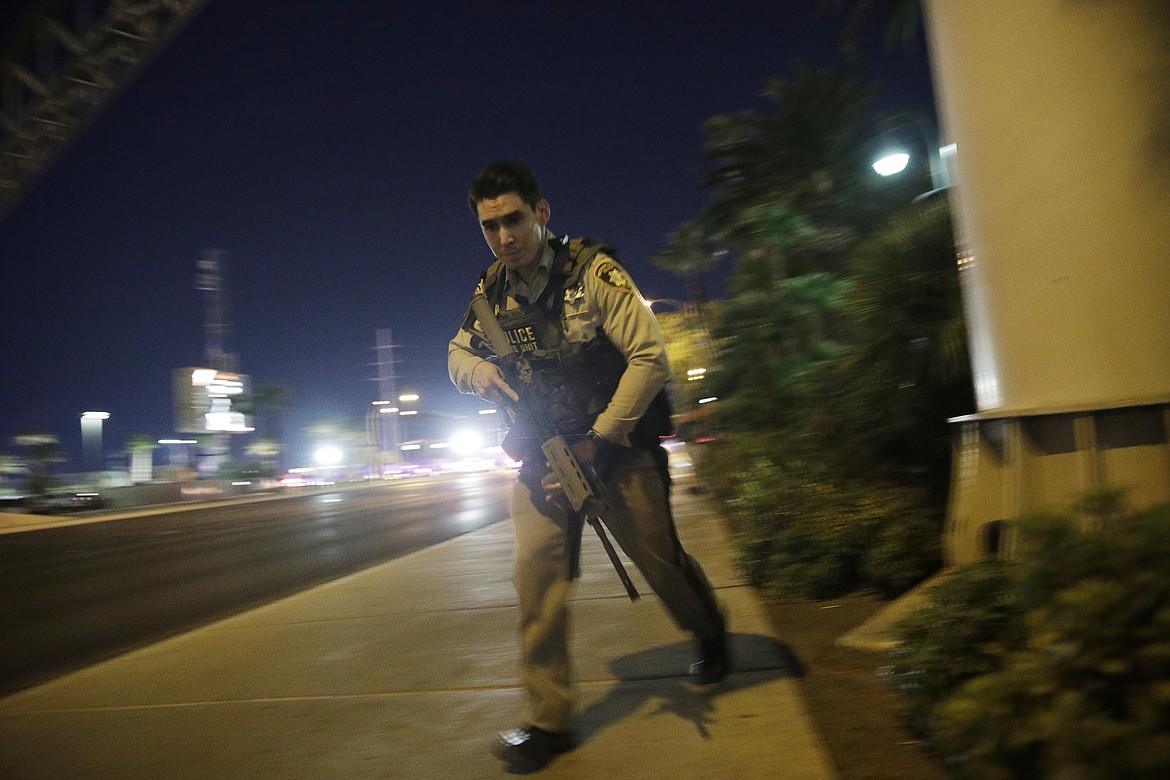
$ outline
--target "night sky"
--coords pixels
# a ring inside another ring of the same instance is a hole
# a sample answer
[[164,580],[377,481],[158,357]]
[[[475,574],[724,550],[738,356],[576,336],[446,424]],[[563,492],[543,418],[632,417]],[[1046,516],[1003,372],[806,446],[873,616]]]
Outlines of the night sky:
[[[684,297],[682,281],[649,266],[665,237],[704,205],[701,123],[718,114],[769,107],[759,95],[766,77],[784,74],[793,56],[823,65],[837,60],[835,17],[817,12],[820,1],[509,3],[276,0],[210,0],[0,222],[0,353],[5,358],[0,400],[0,453],[18,453],[11,437],[30,427],[56,433],[69,460],[60,470],[81,469],[80,411],[106,410],[105,450],[117,453],[133,435],[173,436],[171,369],[203,364],[203,294],[194,289],[195,263],[206,249],[221,249],[230,257],[230,349],[255,385],[283,385],[295,399],[283,422],[295,464],[308,458],[308,427],[318,420],[361,420],[377,394],[375,330],[393,331],[399,390],[419,391],[424,409],[469,409],[446,378],[445,351],[480,272],[492,259],[465,204],[468,181],[480,167],[498,158],[522,158],[535,169],[551,205],[554,231],[599,237],[615,245],[646,297]],[[869,73],[884,83],[880,107],[933,110],[926,54],[885,53],[875,44]],[[9,0],[0,18],[4,35],[19,3]],[[725,272],[708,280],[716,296]]]

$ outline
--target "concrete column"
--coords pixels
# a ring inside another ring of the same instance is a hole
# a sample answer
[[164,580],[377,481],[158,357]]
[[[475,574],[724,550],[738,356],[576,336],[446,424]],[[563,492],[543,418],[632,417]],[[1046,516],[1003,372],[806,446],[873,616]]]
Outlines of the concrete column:
[[1170,6],[1158,0],[926,0],[927,24],[945,139],[957,142],[955,201],[980,411],[1022,411],[1077,407],[1107,407],[1170,396]]
[[944,141],[957,143],[952,198],[979,413],[957,422],[956,467],[944,541],[949,563],[962,564],[988,553],[1011,554],[1011,539],[999,533],[1000,523],[1024,510],[1061,505],[1090,487],[1122,486],[1135,507],[1170,499],[1170,71],[1170,6],[1162,0],[925,0],[926,20]]

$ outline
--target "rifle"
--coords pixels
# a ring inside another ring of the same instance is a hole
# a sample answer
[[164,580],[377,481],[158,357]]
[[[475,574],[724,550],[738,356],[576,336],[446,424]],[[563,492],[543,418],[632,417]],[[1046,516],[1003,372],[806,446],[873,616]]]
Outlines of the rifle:
[[[520,398],[518,404],[525,420],[542,427],[537,432],[542,440],[541,450],[552,473],[558,481],[571,508],[566,535],[571,579],[578,579],[581,538],[584,519],[596,532],[631,601],[639,599],[638,592],[604,529],[600,509],[604,504],[604,489],[592,467],[585,468],[573,454],[564,435],[547,421],[553,417],[548,409],[539,408],[540,402],[547,399],[548,394],[536,392],[528,385],[535,380],[525,357],[516,350],[503,329],[486,297],[481,293],[473,296],[471,310],[479,322],[490,347],[503,363],[505,378]],[[508,409],[514,416],[516,410]]]

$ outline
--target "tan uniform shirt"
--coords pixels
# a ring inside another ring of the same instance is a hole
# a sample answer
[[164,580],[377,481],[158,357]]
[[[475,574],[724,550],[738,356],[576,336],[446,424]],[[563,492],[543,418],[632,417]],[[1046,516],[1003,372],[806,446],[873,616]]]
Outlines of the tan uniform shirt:
[[[656,319],[627,273],[613,258],[600,253],[593,258],[579,285],[566,290],[562,326],[566,339],[573,344],[591,341],[601,331],[625,357],[627,365],[611,400],[592,427],[606,439],[624,446],[629,446],[628,436],[670,376],[663,337]],[[449,344],[448,361],[449,377],[462,393],[474,393],[471,379],[474,369],[492,353],[472,349],[473,334],[461,328]],[[507,273],[505,307],[509,310],[520,307],[514,296],[523,295],[534,301],[545,288],[555,251],[546,245],[541,262],[528,285],[517,274]]]

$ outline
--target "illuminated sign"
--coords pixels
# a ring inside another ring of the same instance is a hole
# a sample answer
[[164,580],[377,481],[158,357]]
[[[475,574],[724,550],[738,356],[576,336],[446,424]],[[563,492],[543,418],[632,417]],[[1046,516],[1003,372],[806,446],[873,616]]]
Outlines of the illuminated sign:
[[175,430],[186,433],[223,432],[238,433],[253,430],[250,419],[240,408],[240,403],[249,393],[249,378],[245,375],[204,368],[192,367],[175,369],[172,375],[175,404]]

